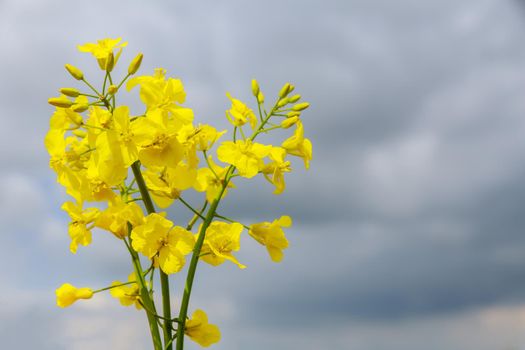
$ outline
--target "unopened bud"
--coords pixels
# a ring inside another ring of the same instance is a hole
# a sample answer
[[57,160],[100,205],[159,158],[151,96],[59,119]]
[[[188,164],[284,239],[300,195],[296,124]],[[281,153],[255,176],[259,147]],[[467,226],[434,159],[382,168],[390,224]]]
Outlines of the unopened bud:
[[72,106],[72,110],[78,113],[81,113],[85,111],[89,108],[89,105],[87,104],[75,104]]
[[297,94],[295,95],[294,95],[289,98],[289,102],[292,103],[294,103],[298,101],[301,97],[301,95]]
[[282,128],[287,129],[296,124],[299,120],[299,116],[295,116],[291,118],[288,118],[282,121],[280,125]]
[[293,91],[294,87],[292,84],[288,83],[286,83],[282,88],[279,93],[279,96],[281,99],[285,97],[292,91]]
[[257,96],[257,99],[259,104],[263,104],[265,99],[264,95],[260,90]]
[[286,98],[279,100],[279,101],[277,105],[278,108],[280,108],[288,104],[289,103],[289,99],[287,98]]
[[69,108],[74,103],[68,99],[67,98],[66,96],[60,96],[62,97],[54,98],[50,98],[48,99],[48,103],[56,107],[65,108]]
[[70,97],[76,97],[80,95],[80,93],[77,89],[73,88],[61,88],[59,91],[63,94]]
[[252,92],[255,97],[257,97],[260,91],[260,89],[257,80],[253,79],[251,83],[252,85]]
[[67,113],[68,118],[75,124],[77,125],[81,125],[83,122],[82,116],[80,114],[76,113]]
[[66,64],[65,67],[68,72],[77,80],[83,80],[84,76],[83,77],[83,72],[77,68],[69,64]]
[[113,95],[118,91],[118,87],[115,85],[110,85],[108,89],[108,93],[111,95]]
[[289,118],[295,117],[296,116],[300,116],[301,113],[298,111],[292,111],[288,113],[287,116]]
[[292,109],[292,110],[297,111],[301,111],[307,109],[309,107],[309,103],[305,102],[304,103],[300,103],[293,106]]
[[80,138],[84,138],[88,135],[87,134],[84,130],[76,129],[72,131],[73,135],[74,135]]
[[140,67],[143,58],[143,54],[141,53],[139,53],[132,61],[129,66],[128,71],[129,74],[132,75],[136,73]]
[[111,72],[113,70],[115,63],[115,59],[113,53],[110,53],[107,58],[105,63],[105,69],[107,72]]

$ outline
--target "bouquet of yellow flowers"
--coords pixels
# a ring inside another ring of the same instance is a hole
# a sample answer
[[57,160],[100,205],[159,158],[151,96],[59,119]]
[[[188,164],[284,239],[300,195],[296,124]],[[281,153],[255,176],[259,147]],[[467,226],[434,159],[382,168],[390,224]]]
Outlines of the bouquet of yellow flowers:
[[[164,68],[155,69],[153,75],[136,76],[144,56],[140,53],[132,60],[125,76],[119,81],[112,74],[127,43],[118,39],[105,39],[79,46],[78,50],[93,54],[104,75],[102,86],[96,89],[79,69],[66,63],[65,68],[85,89],[60,88],[61,95],[48,100],[56,109],[51,117],[49,130],[44,142],[50,156],[50,167],[57,173],[57,180],[72,198],[61,206],[71,218],[68,230],[71,239],[70,251],[75,254],[79,246],[88,246],[92,240],[92,229],[97,228],[110,232],[121,246],[129,252],[132,269],[127,281],[114,281],[107,286],[96,290],[87,287],[77,288],[67,283],[56,290],[57,306],[66,307],[81,299],[91,299],[94,294],[107,291],[125,306],[133,305],[147,314],[154,350],[183,349],[185,335],[205,348],[221,339],[219,328],[209,322],[205,312],[197,309],[188,317],[190,295],[199,259],[215,267],[229,261],[241,268],[246,268],[233,254],[240,249],[240,236],[246,230],[255,241],[265,246],[272,261],[280,262],[289,243],[282,229],[292,225],[290,216],[283,216],[270,222],[263,222],[246,225],[219,214],[218,208],[221,201],[234,186],[234,180],[262,175],[274,186],[274,194],[281,194],[285,189],[284,175],[292,170],[288,156],[301,157],[307,169],[312,156],[312,144],[304,135],[301,112],[310,106],[297,94],[292,95],[294,85],[286,83],[270,110],[265,105],[265,98],[256,80],[252,81],[252,90],[257,106],[254,111],[243,102],[227,94],[232,105],[225,114],[232,126],[231,140],[221,141],[226,132],[205,124],[194,124],[194,111],[184,105],[186,95],[181,80],[166,76]],[[171,276],[182,271],[190,254],[185,286],[177,316],[172,316],[169,281]],[[131,115],[129,107],[116,102],[123,85],[128,92],[136,88],[146,111],[140,115]],[[194,216],[184,225],[172,222],[163,211],[179,200]],[[277,129],[293,128],[294,132],[278,146],[256,142],[260,136]],[[183,192],[192,189],[203,194],[203,204],[195,207],[183,198]],[[154,282],[158,271],[162,300],[162,313],[158,312],[154,297]]]

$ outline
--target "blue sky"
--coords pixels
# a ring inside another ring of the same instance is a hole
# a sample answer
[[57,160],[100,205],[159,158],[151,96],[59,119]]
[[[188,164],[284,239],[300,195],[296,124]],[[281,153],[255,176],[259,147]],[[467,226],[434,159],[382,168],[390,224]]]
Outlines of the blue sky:
[[[224,112],[229,106],[226,91],[250,102],[250,80],[256,76],[267,96],[277,93],[284,82],[291,81],[312,107],[303,115],[306,135],[314,144],[314,161],[306,173],[298,161],[288,179],[288,190],[277,198],[264,180],[238,184],[240,189],[228,195],[223,211],[246,223],[272,219],[287,213],[295,219],[288,234],[291,244],[281,265],[272,263],[263,249],[244,238],[238,259],[249,267],[242,271],[233,266],[211,267],[200,264],[191,309],[202,307],[221,328],[224,337],[213,349],[270,349],[435,350],[496,350],[525,349],[525,244],[523,210],[525,203],[525,98],[525,9],[523,1],[501,0],[426,1],[400,0],[297,1],[101,2],[0,0],[0,160],[3,168],[0,174],[0,260],[5,281],[0,292],[0,339],[5,349],[148,349],[145,315],[123,307],[105,294],[63,310],[55,307],[54,290],[63,282],[100,288],[129,274],[127,254],[102,232],[95,232],[93,245],[73,255],[68,252],[67,218],[59,206],[67,199],[50,169],[43,142],[52,108],[45,103],[60,87],[74,85],[62,66],[71,62],[92,76],[98,72],[92,58],[76,51],[76,45],[106,37],[123,37],[129,44],[121,59],[128,62],[139,51],[145,55],[141,71],[145,75],[162,66],[185,83],[188,105],[195,110],[196,120],[225,127]],[[174,290],[181,290],[182,277],[173,277]]]

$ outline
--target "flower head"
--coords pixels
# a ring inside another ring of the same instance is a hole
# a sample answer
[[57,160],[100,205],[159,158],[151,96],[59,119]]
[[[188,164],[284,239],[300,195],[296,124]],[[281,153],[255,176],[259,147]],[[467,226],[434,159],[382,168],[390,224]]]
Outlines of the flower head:
[[206,234],[201,251],[202,256],[202,260],[214,266],[221,265],[226,259],[234,263],[241,269],[247,267],[242,264],[233,256],[232,252],[240,250],[240,236],[243,230],[242,224],[238,223],[229,223],[214,221],[209,226],[206,231]]
[[151,213],[145,219],[144,224],[135,227],[131,232],[132,246],[136,251],[140,252],[150,259],[154,258],[162,270],[167,274],[175,273],[181,270],[185,263],[184,255],[189,254],[192,250],[195,241],[192,234],[183,228],[178,226],[174,226],[171,221],[156,213]]
[[214,343],[220,341],[221,336],[219,328],[215,325],[208,323],[208,319],[206,313],[201,310],[196,310],[190,319],[186,321],[184,332],[191,339],[203,347],[207,347]]
[[257,223],[250,226],[249,233],[255,240],[266,247],[273,262],[279,262],[283,259],[283,254],[282,250],[287,248],[289,244],[281,227],[290,227],[292,223],[290,216],[282,216],[282,217],[272,222],[267,222]]
[[120,43],[122,39],[120,38],[113,39],[109,38],[105,38],[107,39],[98,40],[97,43],[87,43],[83,45],[78,45],[78,51],[90,53],[97,59],[99,66],[102,70],[106,70],[107,65],[109,57],[114,54],[113,51],[118,48],[119,50],[114,58],[114,64],[116,64],[121,53],[123,48],[127,46],[127,42]]

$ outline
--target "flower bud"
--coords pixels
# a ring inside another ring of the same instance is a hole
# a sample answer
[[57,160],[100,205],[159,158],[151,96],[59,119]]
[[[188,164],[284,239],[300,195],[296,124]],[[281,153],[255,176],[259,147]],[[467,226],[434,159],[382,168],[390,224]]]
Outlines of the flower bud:
[[67,98],[67,97],[63,95],[57,98],[50,98],[48,99],[48,103],[56,107],[65,108],[69,108],[74,103],[68,99]]
[[281,99],[285,97],[292,91],[293,91],[294,87],[292,84],[288,83],[286,83],[282,88],[279,93],[279,96]]
[[259,104],[263,104],[265,99],[264,95],[261,90],[260,92],[259,90],[258,96],[257,94],[257,99]]
[[87,134],[84,130],[76,129],[72,131],[72,134],[80,138],[84,138],[88,135]]
[[77,89],[73,88],[61,88],[59,91],[63,94],[70,97],[75,97],[79,96],[80,92]]
[[280,125],[282,128],[287,129],[296,124],[299,120],[299,116],[293,116],[295,117],[288,118],[282,121]]
[[128,74],[132,75],[136,73],[140,67],[143,58],[143,54],[141,53],[139,53],[132,61],[129,66],[128,70]]
[[257,80],[253,79],[251,83],[252,85],[252,92],[255,97],[257,97],[260,91],[260,89]]
[[309,103],[305,102],[304,103],[300,103],[293,106],[292,109],[292,110],[297,111],[301,111],[307,109],[309,107]]
[[111,72],[113,70],[115,63],[115,58],[113,54],[114,53],[110,53],[107,58],[105,64],[105,69],[107,72]]
[[78,113],[81,113],[85,111],[89,108],[89,106],[88,104],[84,104],[80,103],[81,104],[75,104],[72,106],[72,110]]
[[84,76],[83,77],[83,72],[77,68],[69,64],[66,64],[65,67],[68,72],[77,80],[83,80]]
[[289,99],[288,98],[284,98],[280,100],[279,101],[277,105],[278,108],[280,108],[288,104],[289,103]]
[[110,85],[108,89],[108,93],[111,95],[113,95],[118,91],[118,87],[115,85]]
[[288,113],[287,116],[289,118],[295,117],[296,116],[300,116],[301,113],[298,111],[292,111]]
[[[81,125],[83,122],[82,116],[75,111],[75,112],[68,111],[67,113],[67,117],[75,124],[77,125]],[[74,108],[77,105],[73,105]]]
[[301,97],[301,95],[297,94],[295,95],[294,95],[289,98],[289,102],[292,103],[294,103],[298,101]]
[[57,305],[61,308],[69,306],[79,299],[91,299],[94,293],[90,288],[77,288],[67,283],[64,284],[56,290],[56,295]]

